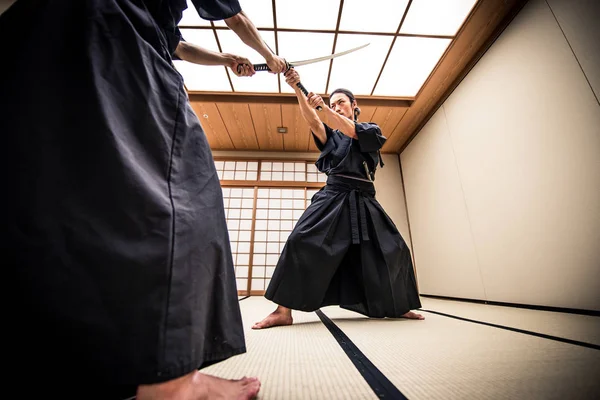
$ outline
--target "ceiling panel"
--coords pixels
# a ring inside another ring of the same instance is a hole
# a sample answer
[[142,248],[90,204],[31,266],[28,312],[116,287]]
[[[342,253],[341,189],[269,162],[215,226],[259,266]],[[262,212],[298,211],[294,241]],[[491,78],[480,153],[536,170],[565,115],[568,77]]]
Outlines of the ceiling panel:
[[356,95],[370,95],[378,76],[393,39],[391,36],[362,35],[350,34],[339,34],[337,39],[335,53],[340,52],[366,43],[370,43],[368,46],[355,52],[341,56],[333,60],[329,85],[327,90],[330,94],[334,89],[342,87],[350,90]]
[[277,150],[284,150],[283,141],[284,134],[278,133],[276,128],[281,126],[281,106],[277,104],[251,104],[249,105],[259,147],[262,150],[272,151]]
[[415,96],[441,57],[451,41],[450,39],[421,38],[422,37],[398,37],[393,47],[389,57],[376,88],[373,94],[385,96]]
[[332,0],[305,0],[294,2],[287,0],[276,0],[277,26],[278,28],[318,30],[335,30],[339,12],[340,2]]
[[[334,60],[296,67],[307,90],[323,95],[339,87],[345,87],[356,93],[362,112],[360,120],[378,122],[389,139],[383,151],[400,150],[410,136],[415,134],[448,91],[498,34],[527,0],[378,0],[309,0],[293,3],[288,0],[240,0],[242,7],[259,29],[260,34],[269,46],[290,62],[303,60],[343,51],[367,43],[368,47]],[[224,67],[202,67],[176,60],[176,68],[183,74],[192,101],[212,147],[216,149],[272,149],[316,151],[307,126],[300,114],[293,91],[282,78],[262,71],[250,78],[237,78]],[[221,21],[214,21],[215,30],[191,8],[184,12],[180,26],[196,25],[195,29],[183,30],[184,39],[217,52],[216,34],[224,51],[244,56],[254,63],[264,63],[262,57],[242,43]],[[288,133],[274,135],[278,124],[288,127]],[[468,26],[460,28],[468,17]],[[399,24],[407,14],[398,34]],[[454,39],[455,45],[448,47]]]
[[[231,92],[231,86],[224,67],[220,66],[205,66],[175,59],[174,63],[175,67],[184,78],[184,82],[188,90],[217,91]],[[185,41],[202,47],[212,51],[219,51],[213,30],[182,29],[181,32]]]
[[476,2],[478,0],[413,0],[406,18],[400,31],[402,33],[434,35],[455,35]]
[[185,41],[190,43],[195,44],[209,50],[217,52],[219,51],[218,45],[213,30],[199,29],[180,29],[182,36]]
[[[289,62],[298,61],[331,54],[333,46],[334,34],[322,33],[288,32],[279,32],[279,54]],[[329,62],[320,62],[312,64],[297,67],[296,69],[304,86],[310,91],[320,94],[325,93],[327,79],[329,68]],[[281,91],[285,93],[292,93],[293,89],[286,83],[282,76]]]
[[182,14],[182,18],[179,23],[179,25],[186,26],[210,26],[210,21],[205,20],[200,17],[191,0],[187,0],[187,9],[184,10]]
[[174,63],[175,67],[184,78],[184,83],[188,90],[193,91],[209,91],[232,92],[225,68],[221,66],[203,66],[186,62],[184,61],[175,60]]
[[[251,77],[239,77],[230,72],[233,87],[235,92],[279,92],[277,75],[262,70]],[[229,53],[248,58],[254,64],[266,62],[261,55],[253,49],[244,44],[240,38],[232,30],[218,30],[217,32],[223,53]],[[275,50],[275,37],[273,32],[261,32],[261,36],[268,46]]]
[[384,0],[370,1],[366,4],[364,0],[345,0],[343,6],[342,15],[339,30],[344,31],[377,32],[396,33],[409,0]]

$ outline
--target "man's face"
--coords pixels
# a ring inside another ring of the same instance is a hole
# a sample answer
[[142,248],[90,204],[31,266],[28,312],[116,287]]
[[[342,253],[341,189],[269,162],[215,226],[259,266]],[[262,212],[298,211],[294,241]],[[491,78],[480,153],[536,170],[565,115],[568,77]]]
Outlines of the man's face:
[[330,108],[337,113],[346,117],[353,120],[353,110],[354,104],[351,103],[349,99],[345,94],[341,93],[335,93],[330,99]]

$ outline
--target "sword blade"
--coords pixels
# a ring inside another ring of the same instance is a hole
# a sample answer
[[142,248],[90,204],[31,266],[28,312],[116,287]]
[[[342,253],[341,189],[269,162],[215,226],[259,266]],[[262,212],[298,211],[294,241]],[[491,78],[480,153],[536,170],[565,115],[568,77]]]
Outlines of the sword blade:
[[291,62],[289,63],[291,67],[301,66],[332,59],[354,52],[363,48],[367,47],[370,43],[365,44],[358,47],[341,52],[321,57],[306,60]]
[[[306,65],[314,63],[328,60],[336,58],[356,51],[368,46],[371,43],[366,43],[366,44],[341,52],[321,57],[311,59],[292,62],[288,64],[290,68],[298,66]],[[271,71],[266,63],[262,63],[260,64],[253,64],[255,71]],[[241,66],[238,66],[238,73],[241,72]]]

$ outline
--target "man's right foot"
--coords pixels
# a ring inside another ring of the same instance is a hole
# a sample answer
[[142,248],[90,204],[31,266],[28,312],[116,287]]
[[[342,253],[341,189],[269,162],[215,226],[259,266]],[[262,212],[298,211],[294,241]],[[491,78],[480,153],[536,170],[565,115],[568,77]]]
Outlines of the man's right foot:
[[293,321],[291,314],[285,312],[281,312],[275,311],[269,315],[261,321],[256,323],[252,327],[252,329],[264,329],[276,326],[292,325]]
[[159,384],[147,385],[142,385],[138,387],[136,399],[141,400],[219,400],[253,400],[257,395],[261,386],[260,381],[256,378],[244,378],[237,380],[228,380],[200,373],[198,370],[179,378]]

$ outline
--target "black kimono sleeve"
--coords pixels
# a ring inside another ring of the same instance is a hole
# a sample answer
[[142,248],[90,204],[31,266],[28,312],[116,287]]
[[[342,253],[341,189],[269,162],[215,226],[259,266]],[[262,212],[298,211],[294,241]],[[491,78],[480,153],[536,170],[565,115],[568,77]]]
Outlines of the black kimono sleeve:
[[311,131],[316,147],[322,152],[328,147],[330,147],[334,144],[329,140],[333,134],[333,130],[328,126],[324,122],[323,125],[325,129],[327,139],[325,143],[322,143],[320,139]]
[[379,126],[373,123],[364,122],[362,123],[356,123],[355,127],[361,152],[367,153],[376,152],[382,148],[387,139],[381,132]]
[[[201,18],[209,21],[222,20],[236,15],[242,10],[238,0],[213,0],[209,1],[205,0],[192,0],[193,5]],[[167,32],[167,36],[172,52],[172,56],[174,60],[181,60],[174,52],[179,41],[185,41],[178,27],[173,27],[172,32]]]
[[232,17],[237,14],[242,10],[238,0],[213,0],[209,1],[203,0],[191,0],[199,15],[203,19],[211,21],[220,20]]

